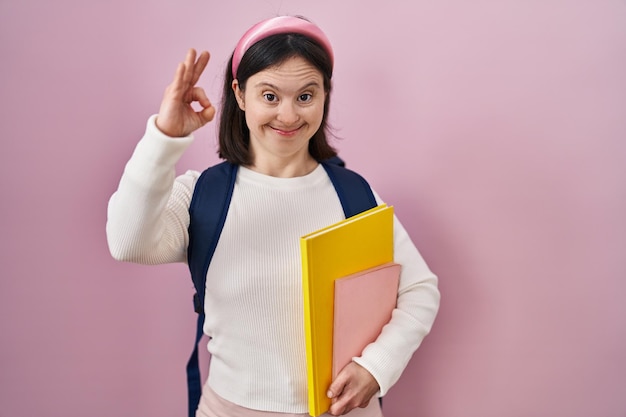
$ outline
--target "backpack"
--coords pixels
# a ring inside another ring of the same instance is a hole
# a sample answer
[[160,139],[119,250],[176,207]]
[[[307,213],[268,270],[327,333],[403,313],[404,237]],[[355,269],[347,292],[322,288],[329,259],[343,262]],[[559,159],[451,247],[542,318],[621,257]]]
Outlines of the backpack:
[[[228,211],[239,166],[228,162],[222,162],[207,169],[200,175],[195,186],[189,210],[190,216],[188,256],[188,264],[196,292],[193,298],[195,310],[198,314],[195,340],[193,350],[186,367],[188,388],[188,407],[189,417],[194,417],[202,392],[198,355],[198,344],[203,335],[205,282],[207,271],[218,242]],[[377,206],[377,202],[367,181],[358,174],[346,168],[344,162],[337,156],[321,163],[328,175],[338,195],[346,218],[350,217]]]

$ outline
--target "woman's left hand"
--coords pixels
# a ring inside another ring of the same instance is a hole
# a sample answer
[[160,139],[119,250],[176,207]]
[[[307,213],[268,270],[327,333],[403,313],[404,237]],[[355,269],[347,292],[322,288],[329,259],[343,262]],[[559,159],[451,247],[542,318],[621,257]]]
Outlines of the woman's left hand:
[[342,370],[331,384],[329,388],[328,396],[333,400],[329,412],[332,415],[337,416],[345,414],[357,407],[366,408],[373,396],[378,392],[380,388],[376,380],[366,369],[354,362],[349,362]]

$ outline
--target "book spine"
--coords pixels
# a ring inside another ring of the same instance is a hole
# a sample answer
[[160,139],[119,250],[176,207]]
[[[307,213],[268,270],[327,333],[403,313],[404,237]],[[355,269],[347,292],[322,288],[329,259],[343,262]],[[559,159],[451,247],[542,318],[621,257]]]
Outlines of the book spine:
[[306,352],[307,374],[309,413],[313,417],[321,415],[324,412],[318,400],[316,390],[312,388],[318,385],[318,376],[316,370],[316,356],[313,348],[314,332],[314,328],[312,319],[314,316],[313,311],[313,304],[311,301],[311,296],[313,283],[310,279],[309,266],[308,257],[309,259],[309,249],[306,241],[302,238],[300,242],[302,269],[302,278],[304,305],[304,321]]

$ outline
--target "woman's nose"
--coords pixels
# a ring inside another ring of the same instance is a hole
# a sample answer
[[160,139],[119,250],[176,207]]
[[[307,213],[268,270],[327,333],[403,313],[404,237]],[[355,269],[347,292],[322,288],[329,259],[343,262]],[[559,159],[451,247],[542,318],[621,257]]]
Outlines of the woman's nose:
[[297,109],[295,105],[290,102],[286,101],[280,104],[278,109],[277,120],[284,124],[284,125],[289,126],[294,124],[298,121],[299,117]]

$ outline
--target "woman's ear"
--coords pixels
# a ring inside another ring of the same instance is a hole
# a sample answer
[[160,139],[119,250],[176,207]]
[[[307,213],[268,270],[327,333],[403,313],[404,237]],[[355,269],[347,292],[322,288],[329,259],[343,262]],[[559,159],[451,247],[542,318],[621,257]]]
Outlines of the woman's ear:
[[232,88],[236,99],[240,109],[245,112],[245,104],[243,91],[240,88],[239,83],[237,79],[234,79],[232,83]]

